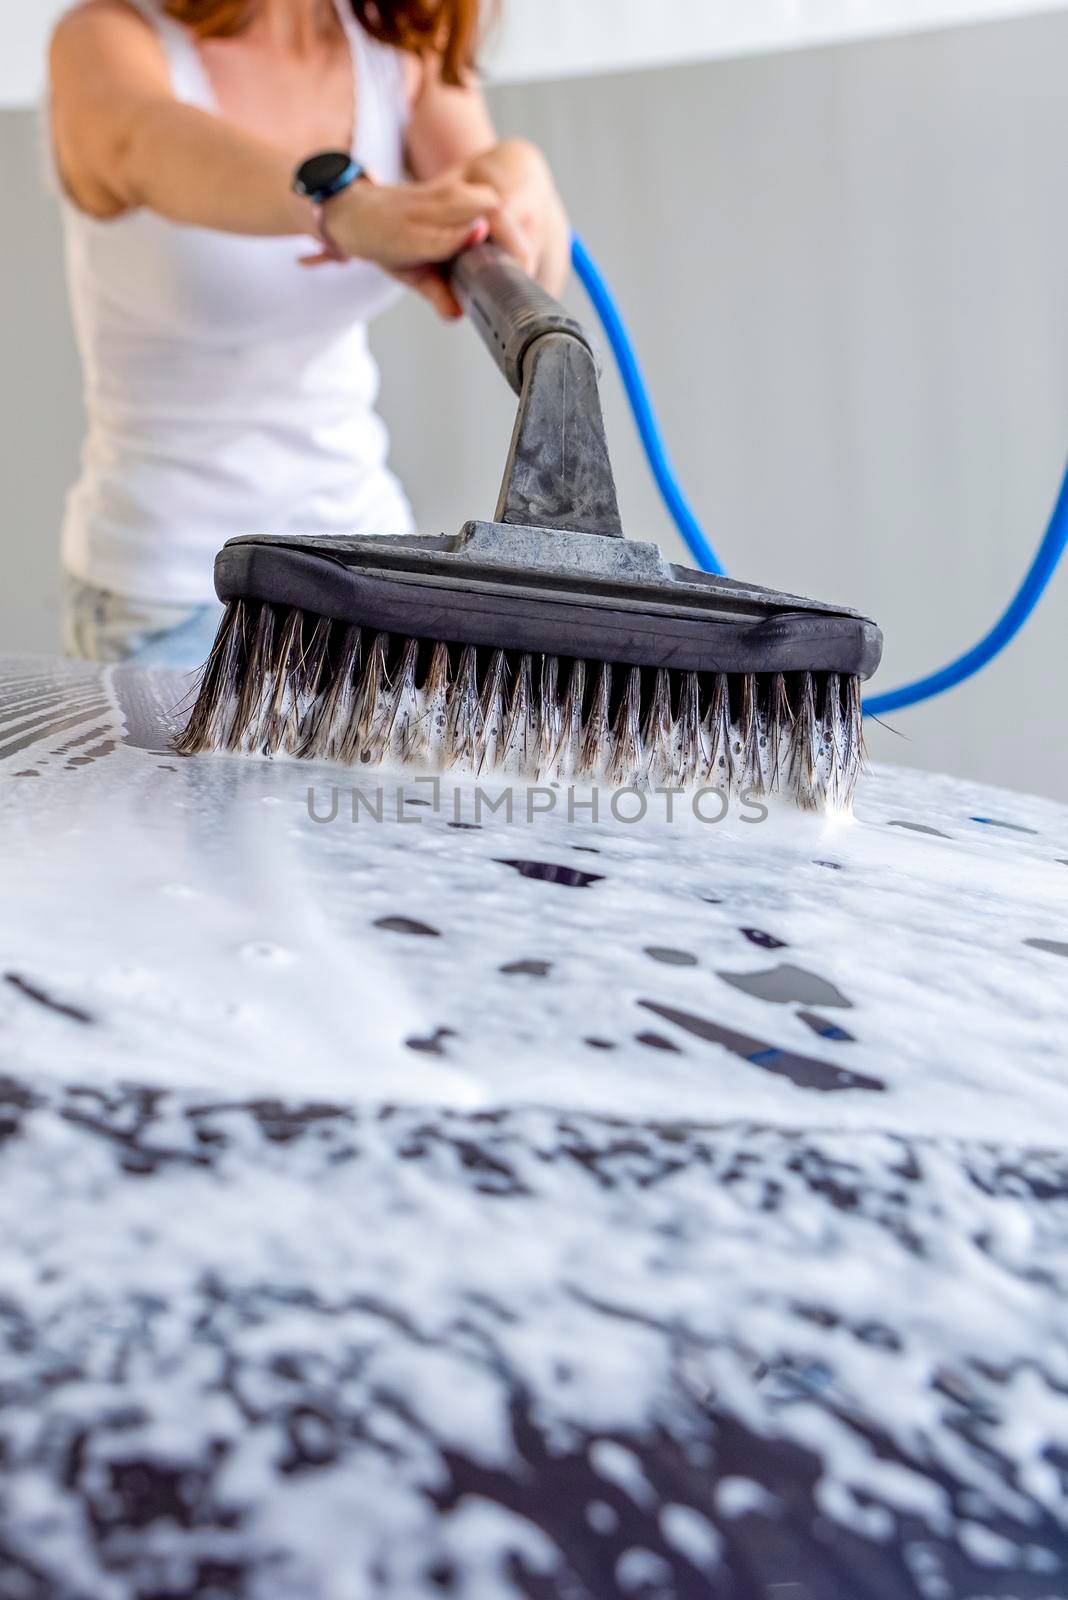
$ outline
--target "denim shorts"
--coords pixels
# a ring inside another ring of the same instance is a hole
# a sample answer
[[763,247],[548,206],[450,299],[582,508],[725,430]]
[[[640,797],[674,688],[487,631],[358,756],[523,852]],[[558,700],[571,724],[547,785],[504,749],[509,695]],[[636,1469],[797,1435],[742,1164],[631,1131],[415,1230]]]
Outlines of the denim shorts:
[[64,578],[62,614],[63,647],[65,656],[103,663],[129,662],[146,666],[191,670],[203,665],[209,656],[224,608],[217,602],[197,607],[171,606],[127,598],[83,582],[67,573]]

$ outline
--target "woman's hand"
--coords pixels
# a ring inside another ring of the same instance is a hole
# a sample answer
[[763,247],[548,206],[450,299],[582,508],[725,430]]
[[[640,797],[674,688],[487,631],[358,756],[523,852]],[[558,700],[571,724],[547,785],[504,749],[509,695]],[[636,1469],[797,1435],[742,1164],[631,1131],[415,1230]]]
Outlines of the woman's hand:
[[[454,320],[463,314],[442,269],[458,252],[490,236],[551,293],[558,296],[566,285],[570,264],[570,227],[546,159],[536,147],[524,140],[509,140],[432,180],[388,188],[362,180],[325,204],[324,215],[330,238],[343,258],[371,260],[425,297],[444,318]],[[319,265],[337,258],[324,251],[304,258],[306,265]]]
[[[457,171],[430,181],[389,188],[361,180],[325,204],[324,215],[330,238],[343,258],[369,260],[425,296],[444,318],[455,319],[463,314],[440,269],[463,249],[490,236],[492,218],[500,208],[500,197],[490,183],[470,179]],[[306,265],[316,265],[335,258],[324,252],[303,258]]]
[[497,209],[488,215],[489,234],[553,295],[559,296],[565,287],[570,269],[570,226],[549,165],[539,149],[526,140],[514,139],[502,143],[467,162],[461,170],[463,179],[471,185],[491,187],[499,197]]

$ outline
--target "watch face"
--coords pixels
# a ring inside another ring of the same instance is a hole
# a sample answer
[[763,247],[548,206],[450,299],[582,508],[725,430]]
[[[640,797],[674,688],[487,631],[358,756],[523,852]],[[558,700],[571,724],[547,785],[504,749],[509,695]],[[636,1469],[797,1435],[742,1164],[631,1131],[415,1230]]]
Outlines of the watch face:
[[312,198],[325,198],[349,182],[356,173],[356,166],[348,152],[332,151],[318,154],[305,161],[297,170],[295,185],[298,191]]

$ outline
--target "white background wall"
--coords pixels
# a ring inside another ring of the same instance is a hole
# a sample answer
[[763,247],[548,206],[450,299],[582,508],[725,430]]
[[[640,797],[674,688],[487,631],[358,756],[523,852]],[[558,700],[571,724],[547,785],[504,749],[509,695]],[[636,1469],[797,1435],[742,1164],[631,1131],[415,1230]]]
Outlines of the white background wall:
[[[671,0],[670,8],[643,0],[507,0],[502,21],[488,43],[486,65],[496,82],[525,81],[786,49],[1064,9],[1068,0]],[[53,21],[72,0],[35,0],[14,10],[14,0],[9,0],[13,14],[0,21],[0,108],[34,104],[41,90],[44,44]]]
[[[682,475],[731,569],[741,577],[856,605],[877,616],[887,634],[884,686],[943,662],[989,625],[1031,557],[1058,482],[1068,441],[1068,209],[1061,204],[1068,164],[1068,15],[816,51],[493,91],[500,127],[540,138],[555,161],[574,217],[609,271],[632,322]],[[80,416],[52,209],[40,190],[30,114],[0,114],[0,184],[10,203],[0,267],[0,476],[4,497],[0,648],[52,645],[54,634],[55,551],[62,487],[74,473]],[[438,328],[419,304],[392,314],[376,333],[397,460],[429,531],[491,510],[511,421],[509,395],[468,330]],[[932,706],[894,719],[901,736],[873,732],[876,755],[1068,797],[1068,704],[1065,665],[1068,572],[1062,573],[1028,633],[981,680]],[[680,552],[646,476],[614,378],[607,378],[607,409],[628,529]]]
[[524,81],[580,73],[640,68],[780,51],[1065,9],[1065,0],[673,0],[650,4],[648,0],[508,0],[488,64],[503,81]]

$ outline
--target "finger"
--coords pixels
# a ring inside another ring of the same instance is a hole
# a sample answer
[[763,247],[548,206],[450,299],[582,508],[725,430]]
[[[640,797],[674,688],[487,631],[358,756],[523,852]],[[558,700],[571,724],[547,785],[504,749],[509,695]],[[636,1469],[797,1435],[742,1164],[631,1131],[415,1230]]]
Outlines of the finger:
[[538,267],[537,255],[533,242],[511,213],[501,207],[489,217],[489,236],[507,252],[515,258],[527,273],[533,276]]
[[401,270],[395,274],[407,286],[424,297],[443,319],[452,321],[462,317],[462,308],[439,270],[432,265]]
[[474,224],[465,224],[448,228],[427,228],[419,231],[417,248],[412,250],[412,255],[419,263],[444,264],[465,249],[482,242],[489,237],[490,229],[488,219],[480,219]]
[[418,293],[422,295],[445,321],[455,321],[462,318],[463,310],[450,287],[439,273],[431,269],[421,275],[415,286]]
[[569,279],[571,268],[571,232],[566,216],[562,213],[550,228],[544,247],[538,275],[542,286],[557,299],[562,295]]
[[417,208],[421,215],[420,220],[431,221],[440,225],[459,225],[472,222],[480,216],[490,214],[500,206],[500,196],[490,185],[453,182],[438,190],[430,190],[417,197]]
[[470,180],[462,177],[456,177],[449,180],[443,187],[443,196],[448,202],[457,206],[480,211],[492,210],[499,206],[502,198],[498,189],[491,182]]
[[570,253],[565,249],[562,254],[547,257],[543,260],[538,275],[538,281],[545,290],[556,299],[562,298],[569,280],[571,268]]
[[491,235],[491,225],[488,218],[482,217],[469,224],[440,228],[426,234],[426,242],[429,248],[424,259],[440,263],[450,259],[462,250],[484,242]]
[[338,264],[336,256],[324,250],[315,253],[298,257],[298,264],[303,267],[315,267],[329,263]]

